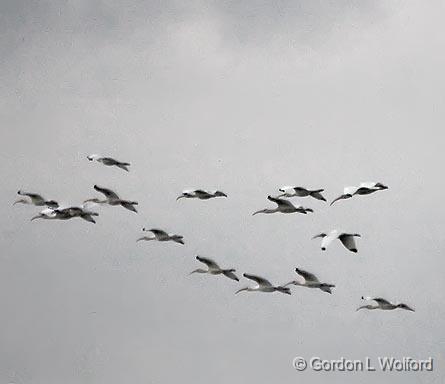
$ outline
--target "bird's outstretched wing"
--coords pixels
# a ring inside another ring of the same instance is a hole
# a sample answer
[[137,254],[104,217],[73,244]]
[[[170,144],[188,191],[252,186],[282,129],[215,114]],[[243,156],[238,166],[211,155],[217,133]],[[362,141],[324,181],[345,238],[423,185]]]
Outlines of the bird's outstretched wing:
[[344,234],[344,233],[338,236],[339,239],[346,248],[352,252],[357,252],[357,247],[354,238],[355,235],[351,234]]
[[115,192],[111,190],[106,188],[100,187],[98,185],[94,185],[94,189],[99,192],[105,195],[105,197],[109,199],[118,200],[119,198],[119,197]]
[[295,272],[304,278],[306,282],[319,282],[318,278],[313,274],[309,272],[297,268],[296,267]]
[[391,304],[388,300],[381,298],[372,298],[370,299],[376,302],[380,305],[391,305]]
[[279,206],[284,207],[288,207],[295,208],[293,204],[289,201],[281,198],[274,197],[269,195],[267,198],[271,201],[275,203]]
[[152,228],[154,229],[149,229],[148,231],[153,233],[156,237],[162,237],[164,238],[169,236],[168,233],[160,229]]
[[137,213],[137,209],[133,206],[139,204],[136,202],[124,201],[120,201],[120,205],[125,208],[133,212]]
[[257,276],[244,273],[243,276],[248,279],[252,280],[258,283],[259,286],[266,287],[272,287],[272,284],[266,279]]
[[234,270],[225,270],[227,271],[223,271],[223,274],[227,277],[233,280],[238,281],[239,281],[239,278],[235,275]]
[[18,190],[18,194],[24,196],[28,196],[31,200],[34,205],[42,205],[45,203],[45,199],[40,195],[39,194],[31,193],[24,192],[20,190],[19,192]]
[[208,269],[220,269],[219,265],[214,261],[211,259],[199,256],[196,256],[196,259],[201,262],[205,264],[210,268]]
[[194,192],[197,197],[211,197],[212,195],[207,191],[200,189],[196,190]]

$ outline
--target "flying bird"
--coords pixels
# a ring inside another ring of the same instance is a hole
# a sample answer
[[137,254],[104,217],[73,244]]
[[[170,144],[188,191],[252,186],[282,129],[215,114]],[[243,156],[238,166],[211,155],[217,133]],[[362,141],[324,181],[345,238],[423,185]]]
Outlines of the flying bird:
[[265,209],[254,212],[253,215],[262,213],[266,214],[270,214],[278,212],[283,213],[292,213],[299,212],[297,213],[307,214],[307,212],[313,212],[312,208],[305,208],[300,205],[296,206],[289,201],[281,198],[273,197],[269,195],[267,199],[277,204],[277,207],[273,209]]
[[58,209],[52,209],[48,208],[42,211],[37,215],[31,218],[31,221],[38,219],[53,220],[68,220],[77,217],[83,218],[82,219],[92,223],[96,223],[93,216],[98,216],[99,214],[95,212],[92,212],[80,207],[67,207],[69,208]]
[[298,268],[296,268],[295,271],[297,274],[304,278],[304,283],[296,280],[290,282],[282,286],[285,287],[291,285],[301,286],[309,288],[317,288],[321,290],[330,294],[332,293],[331,289],[335,287],[335,285],[326,283],[321,283],[315,275],[311,273]]
[[23,196],[27,196],[24,198],[22,198],[15,201],[13,205],[18,204],[25,204],[39,206],[46,206],[49,208],[57,208],[60,206],[59,205],[56,201],[52,200],[47,200],[40,195],[35,193],[30,193],[19,190],[16,194]]
[[355,195],[367,195],[375,192],[385,190],[389,187],[379,182],[375,183],[376,182],[362,182],[357,188],[357,189],[354,194]]
[[208,191],[200,189],[196,189],[198,190],[187,190],[183,191],[181,195],[177,197],[176,201],[182,198],[192,199],[194,198],[202,200],[207,200],[212,198],[221,197],[228,197],[226,196],[228,195],[223,192],[218,190],[214,191]]
[[387,190],[389,187],[379,182],[363,182],[357,187],[348,187],[344,188],[343,194],[333,200],[330,204],[331,206],[336,202],[340,200],[352,198],[353,196],[360,195],[368,195],[378,191]]
[[377,305],[367,305],[361,306],[355,311],[358,311],[362,309],[375,310],[373,309],[388,310],[393,310],[398,308],[414,312],[415,310],[404,303],[394,304],[382,298],[378,298],[364,297],[362,295],[361,299],[364,300],[371,300],[377,303]]
[[279,191],[283,193],[277,197],[288,197],[286,198],[295,197],[305,197],[309,196],[322,201],[326,201],[325,197],[320,193],[325,191],[323,190],[325,189],[310,190],[303,187],[289,186],[285,186],[279,189]]
[[96,161],[101,163],[106,166],[115,166],[128,172],[129,172],[128,166],[130,166],[130,163],[124,162],[119,161],[110,157],[105,157],[95,154],[93,154],[86,157],[90,161]]
[[97,198],[93,198],[85,200],[84,203],[90,202],[98,204],[107,204],[113,206],[119,205],[133,212],[137,213],[137,209],[133,206],[139,203],[135,201],[123,200],[112,190],[94,185],[94,189],[99,192],[105,195],[105,199],[101,200]]
[[139,241],[149,241],[153,240],[162,242],[171,241],[184,245],[183,236],[175,234],[168,233],[160,229],[148,229],[143,228],[142,230],[145,232],[151,232],[153,236],[144,236],[136,240]]
[[203,263],[208,266],[207,270],[199,268],[194,270],[190,273],[190,275],[194,273],[205,273],[213,275],[218,275],[222,274],[227,277],[233,280],[238,281],[239,281],[238,277],[235,274],[236,270],[234,269],[222,269],[216,262],[211,259],[199,256],[196,256],[196,259],[202,263]]
[[261,277],[244,273],[243,276],[248,279],[255,281],[257,285],[253,287],[246,287],[238,290],[234,293],[236,294],[243,291],[252,292],[279,292],[290,295],[291,293],[289,287],[279,286],[274,286],[267,280]]
[[321,247],[321,251],[325,251],[329,244],[336,239],[340,240],[343,245],[350,251],[356,253],[358,252],[355,242],[354,237],[361,237],[361,235],[356,233],[349,233],[341,232],[337,230],[332,230],[329,234],[324,233],[320,233],[311,239],[322,238]]

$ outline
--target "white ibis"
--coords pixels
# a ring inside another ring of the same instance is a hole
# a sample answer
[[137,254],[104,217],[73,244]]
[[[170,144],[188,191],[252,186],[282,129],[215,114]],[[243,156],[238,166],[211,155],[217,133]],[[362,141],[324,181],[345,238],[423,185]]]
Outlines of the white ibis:
[[356,310],[358,311],[362,309],[375,310],[373,309],[388,310],[393,310],[398,308],[414,312],[415,310],[407,305],[403,303],[395,304],[390,302],[385,299],[381,298],[377,298],[365,297],[362,296],[362,300],[371,300],[377,303],[377,305],[367,305],[361,306]]
[[354,237],[361,237],[361,235],[356,233],[347,233],[336,230],[332,230],[329,234],[324,233],[320,233],[311,239],[322,238],[321,246],[321,250],[324,251],[326,250],[330,243],[336,239],[340,240],[343,245],[350,251],[356,253],[358,252],[355,242]]
[[202,263],[204,263],[208,267],[207,269],[203,269],[199,268],[192,271],[190,274],[197,273],[209,274],[214,275],[218,275],[222,274],[227,277],[233,280],[238,281],[239,281],[238,277],[235,274],[236,270],[234,269],[223,269],[213,260],[212,259],[199,256],[196,256],[196,259]]
[[279,191],[283,193],[277,197],[288,197],[286,198],[295,197],[307,197],[309,196],[322,201],[326,201],[325,197],[320,193],[325,191],[322,189],[310,190],[308,189],[303,187],[289,186],[285,186],[279,189]]
[[176,200],[178,200],[182,198],[193,199],[207,200],[212,198],[223,197],[228,197],[226,196],[228,195],[223,192],[218,190],[214,191],[208,191],[200,189],[196,189],[198,190],[184,190],[180,196],[178,196]]
[[105,199],[103,200],[96,198],[89,199],[84,201],[84,203],[92,202],[98,204],[107,204],[113,206],[119,205],[133,212],[137,213],[137,209],[133,206],[139,203],[135,201],[124,200],[119,197],[115,192],[110,189],[104,188],[94,184],[94,189],[99,192],[105,195]]
[[46,206],[49,208],[57,208],[60,206],[59,205],[56,201],[52,200],[47,200],[40,195],[35,193],[24,192],[20,190],[16,193],[22,196],[26,196],[26,198],[22,198],[15,201],[13,205],[18,204],[25,204],[39,206]]
[[100,155],[94,154],[87,156],[88,161],[96,161],[106,166],[115,166],[128,172],[129,172],[128,166],[130,166],[130,163],[126,162],[122,162],[110,157],[104,157]]
[[343,199],[348,199],[354,196],[359,195],[368,195],[378,191],[387,190],[389,187],[379,182],[363,182],[357,187],[348,187],[344,188],[343,194],[333,200],[330,204],[331,206],[336,202]]
[[67,207],[69,208],[46,209],[42,211],[37,215],[31,218],[31,221],[38,219],[53,220],[68,220],[77,217],[83,218],[82,219],[92,223],[96,223],[93,216],[98,216],[99,214],[95,212],[92,212],[80,207]]
[[151,232],[153,236],[144,236],[136,240],[139,241],[151,241],[153,240],[162,242],[171,241],[184,245],[183,236],[175,234],[168,233],[163,230],[159,229],[150,229],[148,230],[144,228],[142,230],[145,232]]
[[257,286],[251,287],[247,287],[237,290],[235,294],[239,293],[243,291],[252,292],[279,292],[290,295],[291,293],[289,287],[277,286],[272,285],[269,281],[261,277],[244,273],[243,276],[248,279],[255,281],[257,284]]
[[277,207],[273,209],[265,209],[254,212],[253,215],[259,214],[261,213],[266,214],[270,214],[278,212],[283,213],[298,213],[307,214],[307,212],[313,212],[312,208],[305,208],[301,205],[296,206],[289,201],[281,198],[273,197],[269,195],[267,199],[277,204]]
[[295,280],[283,285],[285,287],[289,285],[303,286],[309,288],[317,288],[321,290],[330,294],[332,293],[331,289],[335,287],[335,285],[326,283],[321,283],[315,275],[311,273],[298,268],[296,268],[295,271],[297,274],[304,278],[304,282],[303,283],[299,281]]

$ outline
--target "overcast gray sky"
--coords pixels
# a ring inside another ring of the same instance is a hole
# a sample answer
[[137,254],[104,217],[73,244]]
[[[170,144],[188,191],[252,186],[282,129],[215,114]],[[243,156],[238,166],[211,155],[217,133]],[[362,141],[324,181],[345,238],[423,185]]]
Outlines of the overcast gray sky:
[[[443,151],[445,36],[443,1],[121,1],[31,1],[5,0],[0,3],[0,167],[4,186],[1,190],[0,319],[0,381],[19,383],[253,383],[324,383],[367,382],[440,383],[444,375],[444,256]],[[38,207],[12,206],[18,188],[38,192],[69,205],[95,196],[94,183],[113,188],[123,196],[140,201],[138,215],[117,207],[100,207],[96,226],[80,220],[30,222]],[[296,265],[337,286],[332,294],[295,287],[292,295],[233,293],[247,282],[187,273],[199,266],[195,254],[215,258],[221,265],[264,276],[279,284],[294,278]],[[313,215],[269,215],[251,217],[251,212],[272,205],[264,198],[284,184],[326,189],[329,200],[339,195],[344,187],[369,180],[385,182],[390,190],[330,206],[314,199],[301,201],[315,210]],[[330,359],[386,356],[436,359],[434,373],[299,373],[291,366],[294,356],[315,356]],[[361,233],[357,256],[335,244],[324,254],[310,236],[333,227]],[[362,295],[381,296],[413,305],[417,312],[355,312]],[[186,244],[135,243],[142,226],[159,227],[184,235]],[[230,198],[201,201],[175,199],[182,189],[195,187],[224,190]],[[130,173],[86,161],[90,152],[109,155],[132,163]]]

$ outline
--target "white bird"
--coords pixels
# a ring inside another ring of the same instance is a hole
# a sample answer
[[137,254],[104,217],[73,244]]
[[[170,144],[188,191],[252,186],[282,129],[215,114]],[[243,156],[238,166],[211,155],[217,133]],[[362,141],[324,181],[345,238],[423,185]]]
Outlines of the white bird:
[[305,208],[301,205],[296,206],[289,201],[285,199],[273,197],[269,195],[267,199],[277,204],[277,207],[273,209],[265,209],[254,212],[253,215],[259,214],[260,213],[269,214],[278,212],[283,213],[292,213],[299,212],[297,213],[307,214],[307,212],[313,212],[312,208]]
[[371,300],[377,303],[377,305],[367,305],[361,306],[355,311],[358,311],[362,309],[375,310],[373,309],[388,310],[393,310],[398,308],[414,312],[415,310],[404,303],[394,304],[386,300],[386,299],[381,298],[363,297],[362,295],[362,300]]
[[187,190],[183,191],[181,195],[177,197],[176,201],[182,198],[196,198],[202,200],[207,200],[212,198],[221,197],[228,197],[226,196],[228,195],[221,191],[215,190],[217,191],[208,191],[200,189],[196,189],[198,190]]
[[330,204],[331,206],[337,201],[344,199],[348,199],[354,196],[359,195],[367,195],[379,191],[388,189],[387,185],[377,182],[363,182],[357,187],[348,187],[344,188],[343,194],[333,200]]
[[305,197],[309,196],[322,201],[327,201],[321,193],[325,189],[310,190],[303,187],[289,186],[284,186],[279,189],[279,191],[283,193],[277,197],[288,197],[286,198],[295,197]]
[[243,276],[248,279],[255,281],[257,284],[257,286],[251,287],[246,287],[238,290],[234,293],[236,294],[243,291],[252,292],[258,291],[261,292],[279,292],[290,295],[291,293],[289,287],[278,286],[274,286],[267,280],[261,277],[244,273]]
[[234,269],[222,269],[216,262],[211,259],[203,257],[197,256],[196,255],[196,259],[201,262],[205,264],[208,268],[207,270],[199,268],[192,271],[189,275],[193,274],[194,273],[205,273],[213,275],[218,275],[222,274],[227,277],[233,280],[238,281],[239,281],[238,277],[235,274],[236,270]]
[[40,194],[24,192],[20,190],[16,193],[21,196],[25,196],[28,198],[22,198],[14,202],[13,205],[18,204],[25,204],[39,206],[46,206],[49,208],[57,208],[60,206],[59,205],[56,201],[52,200],[48,200],[44,199]]
[[128,166],[130,166],[130,163],[124,162],[122,162],[110,157],[104,157],[100,155],[94,154],[87,156],[88,161],[94,161],[94,160],[103,164],[106,166],[115,166],[129,172]]
[[332,230],[329,234],[323,233],[316,235],[311,239],[322,238],[321,247],[322,251],[325,251],[329,244],[336,239],[339,239],[344,246],[350,251],[356,253],[358,252],[355,242],[354,237],[361,237],[361,235],[356,233],[349,233],[341,232],[337,230]]
[[173,241],[180,244],[184,245],[183,236],[175,234],[165,232],[165,231],[158,229],[150,229],[148,230],[144,228],[142,230],[145,232],[150,232],[154,235],[150,236],[144,236],[136,240],[139,241],[149,241],[153,240],[162,242],[169,241]]
[[31,218],[31,221],[38,219],[53,220],[68,220],[77,217],[83,218],[82,219],[92,223],[96,223],[93,216],[98,216],[99,214],[95,212],[89,211],[83,208],[79,207],[67,207],[69,208],[46,209],[42,211],[37,215]]
[[331,288],[335,288],[335,285],[326,283],[321,283],[315,275],[306,271],[296,268],[295,271],[296,273],[304,278],[304,283],[299,282],[301,281],[294,280],[282,286],[285,287],[289,285],[294,285],[301,286],[309,288],[317,288],[321,290],[330,294],[332,293]]
[[83,202],[85,203],[92,202],[98,204],[107,204],[113,206],[120,205],[125,208],[136,213],[137,213],[137,209],[133,206],[139,204],[135,201],[123,200],[112,190],[94,185],[94,189],[99,192],[105,195],[105,200],[101,200],[97,198],[88,199]]

